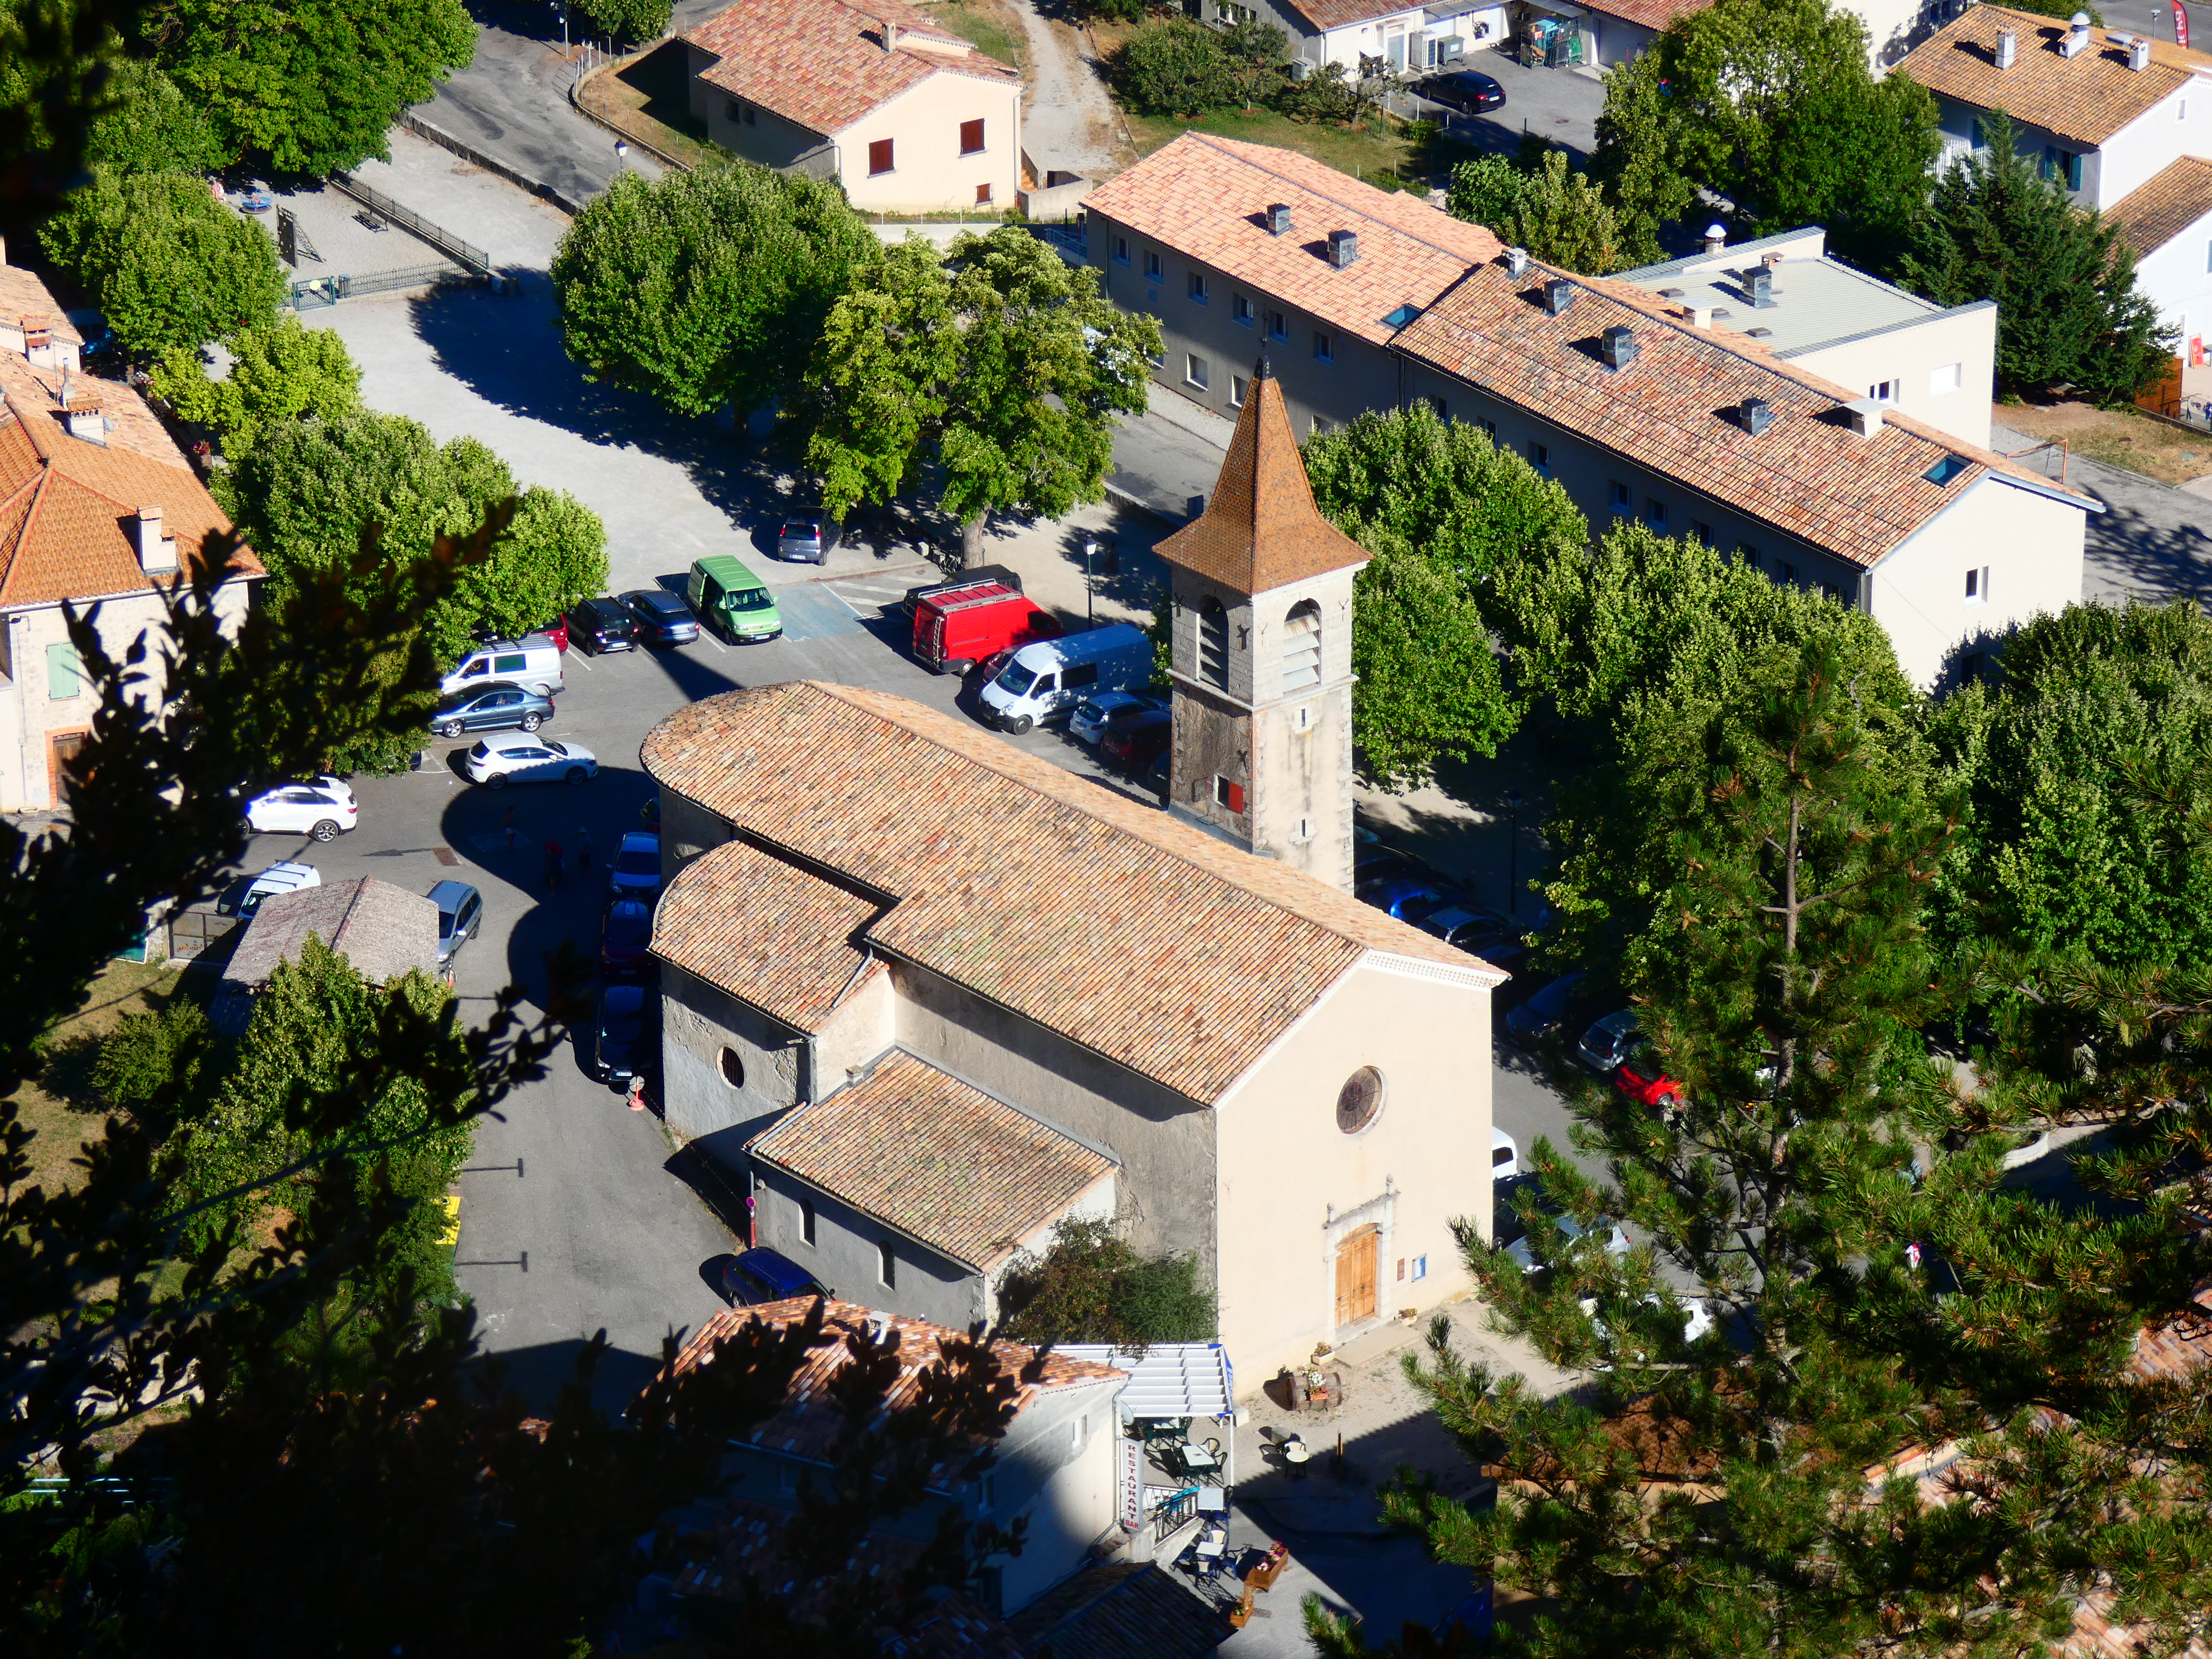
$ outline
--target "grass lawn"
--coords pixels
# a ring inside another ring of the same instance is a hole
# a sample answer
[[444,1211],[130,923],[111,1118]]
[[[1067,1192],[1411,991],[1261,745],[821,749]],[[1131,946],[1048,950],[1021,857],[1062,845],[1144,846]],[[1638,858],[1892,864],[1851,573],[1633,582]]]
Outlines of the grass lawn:
[[951,32],[970,41],[984,55],[1012,67],[1020,68],[1020,49],[1025,37],[1020,25],[1002,0],[948,0],[948,3],[926,7],[927,11]]
[[1267,109],[1218,111],[1194,120],[1124,112],[1139,155],[1150,155],[1186,131],[1197,131],[1294,150],[1365,181],[1391,188],[1400,185],[1401,170],[1407,182],[1422,173],[1421,155],[1403,130],[1386,123],[1382,132],[1297,122]]
[[1992,413],[1998,424],[2039,439],[2066,439],[2070,453],[2141,473],[2170,485],[2179,485],[2212,473],[2212,435],[2172,427],[2128,409],[2101,410],[2086,403],[2062,402],[2050,404],[1998,404]]
[[689,166],[696,166],[719,152],[706,141],[704,124],[690,112],[687,50],[680,40],[671,40],[621,69],[599,73],[585,83],[578,94],[581,102],[597,115],[639,140]]
[[15,1097],[24,1125],[38,1136],[27,1149],[33,1182],[53,1194],[74,1184],[82,1172],[72,1166],[82,1143],[100,1135],[106,1106],[91,1089],[90,1074],[101,1038],[127,1013],[146,1012],[164,1006],[179,992],[183,970],[116,961],[95,980],[81,1010],[45,1032],[36,1046],[46,1062],[40,1077],[24,1085]]

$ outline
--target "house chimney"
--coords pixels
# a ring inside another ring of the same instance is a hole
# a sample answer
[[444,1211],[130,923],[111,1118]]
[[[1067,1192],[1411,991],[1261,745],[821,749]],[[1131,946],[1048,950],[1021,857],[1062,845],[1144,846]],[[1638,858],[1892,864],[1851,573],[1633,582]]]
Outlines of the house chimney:
[[2128,43],[2128,63],[2130,70],[2138,72],[2146,71],[2151,64],[2151,43],[2148,38],[2136,38]]
[[881,35],[884,50],[887,54],[895,51],[897,45],[897,35],[896,26],[888,16],[881,20]]
[[1516,246],[1506,248],[1505,260],[1510,278],[1517,281],[1526,274],[1530,258],[1525,249]]
[[1873,398],[1850,400],[1843,405],[1847,422],[1853,433],[1863,439],[1869,439],[1879,434],[1883,425],[1883,416],[1881,404]]
[[1346,268],[1358,258],[1358,234],[1348,229],[1330,230],[1327,238],[1328,260],[1332,266],[1340,269]]
[[175,538],[163,535],[163,509],[158,505],[143,506],[137,509],[136,528],[137,554],[143,568],[149,575],[173,574],[179,568]]
[[1294,227],[1291,210],[1288,204],[1277,203],[1270,204],[1267,210],[1267,227],[1270,234],[1279,237],[1291,233]]
[[1709,306],[1692,306],[1686,308],[1692,326],[1699,329],[1707,329],[1711,325],[1715,307]]
[[1784,263],[1785,256],[1779,252],[1770,252],[1761,256],[1761,264],[1770,272],[1778,269]]
[[1601,356],[1607,368],[1617,371],[1626,368],[1638,355],[1640,349],[1635,340],[1632,328],[1626,325],[1613,325],[1603,330],[1601,336]]
[[1746,273],[1746,289],[1751,303],[1754,308],[1772,308],[1776,303],[1772,296],[1772,273],[1771,268],[1762,265]]
[[1705,252],[1709,255],[1721,252],[1726,246],[1726,230],[1724,226],[1717,222],[1709,225],[1705,232],[1704,246]]
[[2091,22],[2087,13],[2076,11],[2069,21],[2069,32],[2063,42],[2061,50],[2063,56],[2070,59],[2078,57],[2086,52],[2091,43]]
[[1771,407],[1763,398],[1753,397],[1744,399],[1738,410],[1739,419],[1747,431],[1754,437],[1763,434],[1773,423],[1774,415]]
[[2015,31],[2007,28],[1999,30],[1996,37],[1996,67],[2001,70],[2010,70],[2016,61],[2017,37]]
[[1549,313],[1554,316],[1563,315],[1571,306],[1577,291],[1576,285],[1567,279],[1555,277],[1546,283],[1544,289],[1545,305]]

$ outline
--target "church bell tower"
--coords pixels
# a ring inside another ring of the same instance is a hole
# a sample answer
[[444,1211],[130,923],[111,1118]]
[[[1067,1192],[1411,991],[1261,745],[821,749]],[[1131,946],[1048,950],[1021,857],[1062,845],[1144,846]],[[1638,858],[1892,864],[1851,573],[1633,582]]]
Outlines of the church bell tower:
[[1352,620],[1354,574],[1370,556],[1327,521],[1316,507],[1279,386],[1265,356],[1258,362],[1215,490],[1200,517],[1158,546],[1171,577],[1173,720],[1169,808],[1232,842],[1348,890],[1352,867]]

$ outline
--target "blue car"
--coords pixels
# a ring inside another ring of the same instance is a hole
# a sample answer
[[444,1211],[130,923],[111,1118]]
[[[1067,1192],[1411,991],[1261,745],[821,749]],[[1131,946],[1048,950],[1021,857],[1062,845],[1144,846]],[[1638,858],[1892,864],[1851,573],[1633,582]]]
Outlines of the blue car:
[[721,1277],[723,1293],[733,1305],[750,1305],[805,1296],[829,1294],[805,1270],[773,1249],[755,1247],[737,1255],[725,1267]]
[[1398,920],[1417,924],[1433,912],[1449,906],[1465,904],[1463,896],[1428,879],[1414,877],[1391,877],[1355,891],[1358,896],[1369,904],[1383,910]]
[[1533,1043],[1558,1035],[1574,1011],[1583,975],[1577,972],[1556,978],[1513,1008],[1505,1018],[1509,1035],[1522,1043]]

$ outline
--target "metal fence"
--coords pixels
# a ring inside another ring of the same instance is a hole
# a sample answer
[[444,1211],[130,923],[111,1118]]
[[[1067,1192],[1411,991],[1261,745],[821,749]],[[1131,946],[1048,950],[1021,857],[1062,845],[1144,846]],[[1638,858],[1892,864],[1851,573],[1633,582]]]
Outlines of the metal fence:
[[486,279],[449,263],[441,263],[357,274],[343,274],[295,281],[289,285],[289,303],[295,311],[321,308],[347,298],[452,283],[478,283]]
[[341,171],[330,175],[331,185],[364,204],[379,216],[404,228],[447,255],[455,264],[489,276],[491,269],[486,252],[454,236],[374,189],[360,183]]

